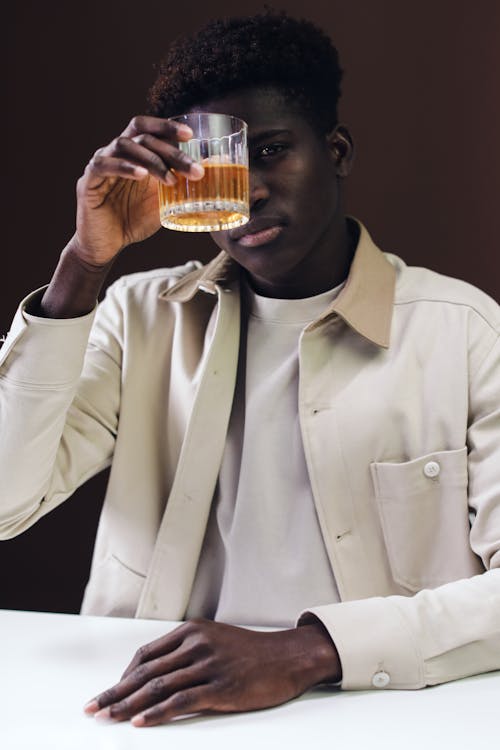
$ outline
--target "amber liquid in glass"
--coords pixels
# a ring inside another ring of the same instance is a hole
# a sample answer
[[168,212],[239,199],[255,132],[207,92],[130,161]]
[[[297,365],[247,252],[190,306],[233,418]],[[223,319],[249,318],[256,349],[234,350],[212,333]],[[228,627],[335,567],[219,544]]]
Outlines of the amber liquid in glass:
[[205,171],[204,177],[198,181],[189,181],[182,175],[176,173],[177,183],[171,187],[159,182],[160,208],[160,223],[165,227],[182,231],[213,231],[229,229],[247,222],[249,214],[248,204],[249,189],[248,167],[239,164],[203,164]]

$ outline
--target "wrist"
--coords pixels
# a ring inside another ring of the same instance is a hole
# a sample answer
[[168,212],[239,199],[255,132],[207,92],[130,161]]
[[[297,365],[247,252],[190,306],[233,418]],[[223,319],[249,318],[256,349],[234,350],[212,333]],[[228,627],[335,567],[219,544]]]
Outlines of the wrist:
[[327,630],[319,620],[315,619],[298,625],[296,632],[301,641],[301,670],[308,682],[308,687],[324,683],[331,683],[340,682],[342,678],[342,667],[337,649]]
[[41,301],[39,310],[35,313],[43,317],[58,318],[72,318],[86,315],[94,309],[99,294],[112,264],[112,260],[104,265],[91,264],[81,256],[78,246],[78,241],[74,236],[61,253],[60,259],[48,288]]
[[76,232],[61,253],[61,261],[70,263],[79,266],[83,272],[87,273],[92,276],[105,278],[113,264],[118,254],[117,252],[112,256],[110,260],[100,263],[91,259],[93,255],[82,244]]

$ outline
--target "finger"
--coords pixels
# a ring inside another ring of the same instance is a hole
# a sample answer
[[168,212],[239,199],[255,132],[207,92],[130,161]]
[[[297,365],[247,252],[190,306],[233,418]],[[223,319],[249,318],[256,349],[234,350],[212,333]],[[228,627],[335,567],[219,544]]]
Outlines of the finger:
[[146,663],[139,664],[133,669],[116,684],[94,698],[85,705],[84,711],[91,714],[124,700],[139,690],[146,684],[159,676],[165,676],[191,664],[191,656],[187,653],[175,651],[170,654]]
[[91,159],[85,170],[86,175],[92,177],[98,177],[101,181],[107,177],[122,177],[126,179],[131,179],[140,180],[148,175],[148,170],[142,166],[129,161],[126,158],[106,156],[102,148]]
[[185,690],[205,682],[199,669],[192,666],[167,674],[161,674],[150,680],[139,689],[122,700],[107,706],[96,714],[96,718],[108,718],[118,722],[131,718],[140,712],[153,707],[177,692]]
[[141,115],[132,118],[130,122],[122,133],[122,136],[131,138],[140,134],[150,134],[172,142],[186,141],[193,137],[193,132],[190,127],[184,124],[163,118],[159,118],[151,116]]
[[167,722],[176,717],[208,711],[212,706],[212,688],[207,685],[201,685],[176,692],[164,701],[134,716],[131,721],[134,726],[139,727],[153,726]]
[[[157,165],[169,169],[174,169],[185,174],[189,179],[196,180],[201,178],[204,174],[204,168],[186,153],[172,145],[161,140],[152,135],[142,134],[130,139],[126,139],[122,144],[126,151],[130,149],[129,143],[138,144],[147,154],[151,154],[150,159],[153,167]],[[147,162],[143,165],[149,168]]]
[[190,632],[187,627],[189,623],[184,623],[165,635],[158,638],[151,642],[140,647],[136,652],[133,658],[122,675],[122,679],[138,666],[152,660],[157,659],[174,651],[180,647],[184,641],[187,634]]
[[132,139],[121,136],[99,151],[101,156],[120,156],[131,162],[143,167],[156,178],[171,185],[175,182],[175,178],[169,170],[174,169],[185,174],[190,179],[199,179],[204,173],[204,169],[186,154],[170,144],[165,143],[153,137],[142,134]]

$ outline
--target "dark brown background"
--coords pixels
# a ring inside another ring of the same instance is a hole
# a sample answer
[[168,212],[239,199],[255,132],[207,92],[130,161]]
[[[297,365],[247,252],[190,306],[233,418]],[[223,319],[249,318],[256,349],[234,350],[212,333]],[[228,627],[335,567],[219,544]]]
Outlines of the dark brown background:
[[[477,0],[474,4],[457,0],[335,0],[282,1],[275,6],[309,18],[325,28],[337,44],[345,72],[341,118],[350,125],[357,143],[357,163],[348,188],[348,210],[363,220],[381,247],[401,255],[408,263],[422,265],[467,280],[500,299],[500,257],[498,247],[500,231],[500,106],[498,72],[500,68],[500,4],[495,0]],[[264,5],[249,0],[176,3],[175,15],[168,15],[172,3],[163,1],[62,3],[26,1],[10,4],[6,24],[4,113],[2,120],[2,167],[6,169],[2,249],[2,293],[0,297],[0,332],[7,331],[18,301],[28,292],[48,281],[61,249],[72,234],[75,208],[74,184],[92,153],[114,137],[135,113],[143,112],[145,92],[154,79],[154,62],[159,59],[174,36],[216,16],[260,10]],[[90,561],[93,538],[107,476],[95,477],[58,510],[17,539],[0,544],[0,607],[77,612]],[[177,263],[195,256],[205,261],[214,253],[209,237],[183,236],[164,230],[142,246],[130,247],[117,262],[112,278],[127,272]]]

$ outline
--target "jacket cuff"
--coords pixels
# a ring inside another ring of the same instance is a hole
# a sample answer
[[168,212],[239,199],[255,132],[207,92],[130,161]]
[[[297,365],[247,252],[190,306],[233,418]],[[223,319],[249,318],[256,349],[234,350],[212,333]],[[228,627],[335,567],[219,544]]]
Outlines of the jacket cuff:
[[338,651],[342,667],[342,689],[347,690],[381,688],[404,689],[417,689],[425,686],[423,660],[408,624],[399,610],[388,598],[374,597],[368,599],[345,602],[311,608],[301,614],[299,623],[306,621],[313,615],[319,619],[328,631]]
[[25,311],[45,292],[45,287],[28,295],[20,304],[14,318],[10,329],[0,350],[1,376],[20,385],[30,385],[41,387],[57,387],[73,383],[80,375],[87,342],[96,310],[78,318],[60,319],[43,318],[32,315]]

